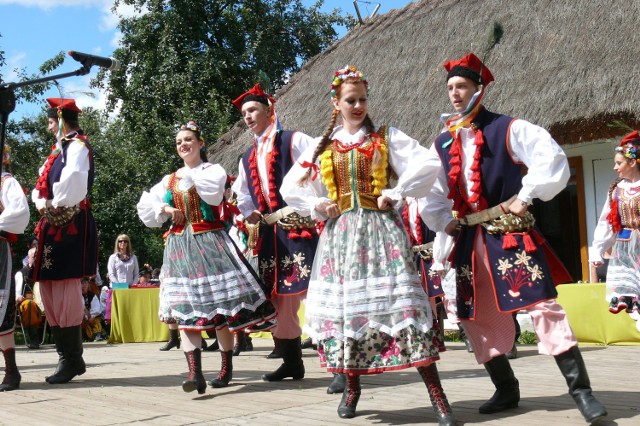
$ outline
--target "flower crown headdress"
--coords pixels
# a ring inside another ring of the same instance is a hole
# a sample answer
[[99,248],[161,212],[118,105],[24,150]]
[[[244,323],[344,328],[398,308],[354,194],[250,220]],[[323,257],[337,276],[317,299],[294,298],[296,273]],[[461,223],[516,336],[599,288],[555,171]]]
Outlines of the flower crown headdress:
[[364,83],[366,89],[368,94],[369,89],[368,82],[361,71],[357,70],[355,66],[346,65],[345,67],[334,72],[334,77],[332,81],[330,94],[332,98],[336,96],[336,90],[343,82],[349,78],[353,78],[358,79]]
[[194,132],[199,140],[203,142],[204,142],[204,138],[202,134],[201,128],[195,122],[195,121],[190,121],[180,127],[180,130],[190,130]]
[[637,164],[640,163],[640,158],[638,158],[638,146],[640,143],[640,133],[636,130],[625,136],[621,141],[618,147],[615,148],[615,152],[620,153],[626,158],[635,160]]

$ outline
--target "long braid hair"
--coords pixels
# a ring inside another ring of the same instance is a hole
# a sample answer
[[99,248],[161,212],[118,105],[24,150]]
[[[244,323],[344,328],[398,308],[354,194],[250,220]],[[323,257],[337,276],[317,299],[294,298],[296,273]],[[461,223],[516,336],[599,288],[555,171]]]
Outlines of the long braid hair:
[[[340,112],[337,108],[333,108],[332,115],[328,125],[325,130],[320,141],[317,146],[312,156],[311,163],[315,163],[318,158],[333,141],[330,137],[336,125]],[[345,84],[364,84],[362,80],[358,78],[350,77],[345,80],[341,85],[336,88],[336,98],[340,97],[341,88]],[[375,132],[375,126],[367,112],[367,114],[363,122],[367,132],[367,134],[371,134]],[[305,175],[300,179],[299,184],[304,187],[311,173],[311,169],[309,169]]]

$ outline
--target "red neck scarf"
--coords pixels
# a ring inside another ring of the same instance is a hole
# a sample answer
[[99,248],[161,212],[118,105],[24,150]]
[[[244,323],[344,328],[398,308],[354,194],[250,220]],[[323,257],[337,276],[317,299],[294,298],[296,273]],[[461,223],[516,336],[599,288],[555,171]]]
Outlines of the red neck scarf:
[[51,167],[61,152],[61,149],[57,147],[57,143],[52,146],[52,153],[48,157],[43,169],[42,173],[38,179],[35,189],[39,191],[39,198],[42,198],[46,200],[49,198],[49,194],[47,182]]

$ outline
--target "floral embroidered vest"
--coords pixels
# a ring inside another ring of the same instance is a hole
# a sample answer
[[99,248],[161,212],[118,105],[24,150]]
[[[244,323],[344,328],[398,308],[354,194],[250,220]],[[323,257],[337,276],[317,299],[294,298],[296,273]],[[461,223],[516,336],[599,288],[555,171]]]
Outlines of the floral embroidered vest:
[[164,200],[170,205],[182,211],[185,216],[186,223],[183,225],[172,224],[165,237],[172,233],[181,234],[186,226],[191,226],[193,234],[195,234],[217,230],[224,229],[224,224],[220,221],[217,208],[213,208],[202,200],[198,194],[195,186],[193,186],[186,191],[181,190],[177,187],[180,180],[174,172],[169,179],[167,192]]
[[320,167],[322,180],[329,192],[329,197],[337,203],[341,213],[357,208],[373,210],[378,210],[377,199],[381,195],[381,190],[388,187],[388,173],[389,165],[387,153],[387,139],[386,128],[380,127],[380,135],[375,133],[361,142],[347,147],[336,140],[320,155]]

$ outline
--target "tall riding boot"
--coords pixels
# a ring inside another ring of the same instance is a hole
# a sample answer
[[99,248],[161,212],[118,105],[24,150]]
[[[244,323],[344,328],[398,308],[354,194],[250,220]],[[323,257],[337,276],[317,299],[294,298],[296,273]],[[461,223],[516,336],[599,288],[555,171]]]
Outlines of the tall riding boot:
[[591,423],[607,415],[606,409],[592,394],[592,390],[590,386],[590,381],[581,353],[576,345],[567,351],[554,357],[559,368],[565,378],[569,388],[569,393],[574,400],[579,410],[587,422]]
[[0,385],[0,392],[11,391],[19,388],[21,380],[21,376],[15,361],[15,348],[10,348],[2,351],[4,356],[5,364],[5,375],[1,384]]
[[438,421],[439,426],[452,426],[456,425],[456,420],[442,387],[436,364],[433,363],[427,366],[417,368],[428,390],[429,397]]
[[327,390],[327,394],[336,394],[344,392],[346,385],[347,379],[345,373],[333,373],[333,379],[332,383],[328,386]]
[[163,351],[167,351],[175,347],[175,348],[179,349],[180,345],[179,334],[177,329],[170,329],[170,337],[168,342],[158,350]]
[[280,343],[281,343],[281,339],[275,338],[277,337],[273,336],[274,345],[274,349],[273,350],[267,357],[269,359],[283,358],[282,349]]
[[49,382],[50,377],[58,375],[62,369],[64,364],[64,358],[63,344],[59,326],[51,326],[50,331],[54,338],[55,347],[59,357],[58,363],[54,372],[51,376],[46,376],[44,381]]
[[347,385],[344,390],[343,395],[337,411],[340,418],[353,418],[356,414],[356,407],[361,394],[360,377],[359,375],[347,375]]
[[182,386],[184,392],[190,392],[197,390],[198,394],[204,394],[206,389],[207,384],[203,375],[201,365],[201,349],[195,349],[189,352],[184,352],[186,358],[188,363],[189,372],[187,380],[183,381]]
[[304,378],[305,370],[302,359],[301,338],[298,337],[294,339],[278,339],[282,352],[284,363],[274,372],[265,374],[262,376],[262,380],[271,382],[272,381],[280,381],[286,378],[290,377],[294,380],[299,380]]
[[83,357],[83,353],[82,332],[81,325],[76,326],[60,328],[60,335],[62,343],[62,350],[64,357],[61,370],[47,379],[48,383],[53,384],[58,384],[67,383],[75,377],[86,373],[86,366]]
[[227,387],[229,383],[232,378],[233,366],[232,360],[233,356],[233,352],[230,350],[228,351],[220,351],[221,355],[221,366],[220,371],[217,377],[208,382],[211,387],[217,388]]
[[479,413],[484,414],[488,414],[500,412],[508,409],[517,407],[520,399],[519,383],[515,376],[506,355],[501,355],[492,359],[486,363],[484,365],[492,381],[496,388],[495,392],[489,400],[479,407]]
[[27,347],[30,349],[39,349],[40,347],[40,340],[38,334],[38,327],[33,325],[28,328],[29,343]]

